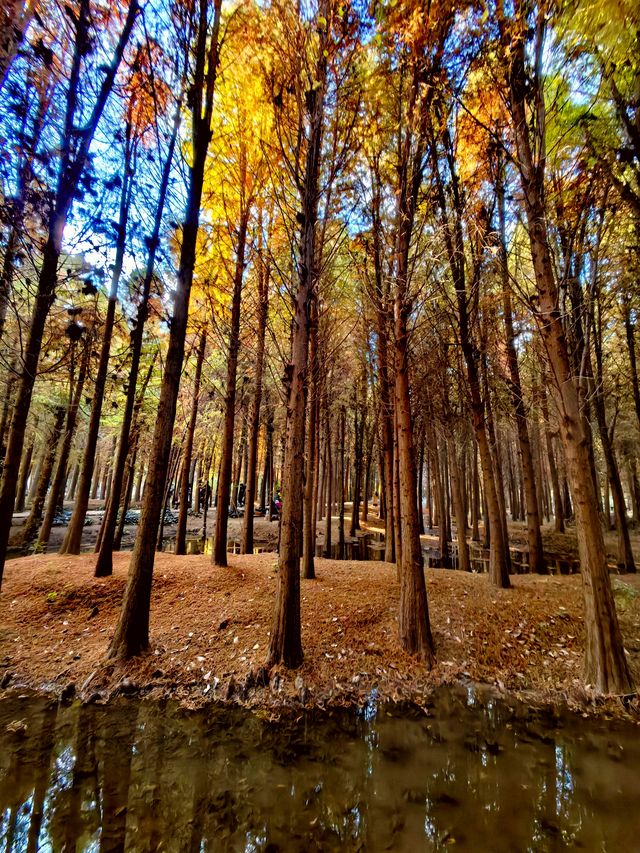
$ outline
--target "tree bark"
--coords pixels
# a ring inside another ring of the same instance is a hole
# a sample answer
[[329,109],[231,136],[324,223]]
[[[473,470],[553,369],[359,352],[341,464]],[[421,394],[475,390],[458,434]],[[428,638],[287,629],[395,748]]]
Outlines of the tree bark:
[[[257,482],[257,463],[262,395],[266,329],[268,316],[270,275],[268,263],[260,245],[258,257],[258,322],[256,334],[257,342],[254,395],[252,405],[248,457],[248,469],[246,485],[244,522],[241,549],[241,553],[249,555],[253,551],[254,510]],[[265,502],[263,485],[260,504],[264,507]]]
[[315,554],[314,519],[314,501],[317,429],[316,420],[319,413],[317,402],[319,391],[318,372],[319,368],[318,357],[318,313],[317,298],[314,294],[312,298],[310,322],[308,404],[309,412],[309,425],[305,472],[304,495],[303,528],[302,576],[307,579],[315,579],[314,558]]
[[26,488],[32,461],[38,427],[37,419],[33,427],[33,432],[28,444],[21,463],[16,492],[15,512],[20,512],[24,511],[26,495]]
[[327,559],[332,557],[332,496],[334,484],[334,468],[332,454],[331,429],[331,423],[329,407],[328,396],[325,396],[325,442],[327,465],[327,476],[326,474],[327,487],[326,512],[324,538],[324,555]]
[[234,429],[236,400],[238,352],[240,343],[240,314],[245,261],[245,254],[249,209],[247,208],[241,216],[236,247],[236,261],[233,288],[229,348],[227,360],[227,379],[226,386],[224,427],[221,452],[222,458],[218,488],[217,506],[213,562],[216,566],[227,567],[227,536],[229,504],[231,495],[231,482],[232,474]]
[[[201,329],[197,355],[192,404],[183,453],[183,468],[180,489],[180,497],[179,514],[176,535],[175,554],[180,555],[186,553],[186,535],[188,507],[189,483],[194,439],[198,410],[201,377],[204,360],[207,338],[207,328],[205,323]],[[194,483],[195,490],[198,483]]]
[[64,406],[58,406],[55,411],[53,424],[43,464],[40,470],[36,492],[31,506],[30,513],[18,533],[11,541],[12,545],[28,546],[34,540],[38,527],[41,522],[43,509],[63,429],[65,414]]
[[[560,418],[560,434],[565,452],[567,472],[571,482],[584,594],[585,647],[585,680],[600,693],[631,693],[632,685],[624,650],[608,573],[606,553],[589,456],[588,438],[585,434],[576,382],[572,374],[548,240],[544,201],[544,157],[535,158],[526,111],[527,102],[533,96],[542,116],[544,108],[539,78],[537,88],[526,72],[525,57],[527,23],[519,1],[516,5],[516,30],[510,42],[508,73],[510,100],[529,239],[538,298],[538,314],[541,333],[550,362]],[[538,23],[536,59],[540,64],[542,51],[542,37]],[[536,129],[544,135],[545,129],[543,124]]]
[[131,0],[124,25],[116,46],[111,64],[107,66],[95,103],[78,144],[76,129],[78,99],[81,81],[82,58],[86,48],[89,26],[89,0],[81,0],[75,23],[76,29],[71,66],[68,80],[64,124],[61,141],[62,150],[57,183],[38,282],[38,287],[23,356],[23,366],[13,413],[0,489],[0,588],[15,501],[18,472],[22,454],[25,432],[42,343],[45,323],[55,296],[58,263],[64,230],[81,174],[85,167],[91,143],[112,87],[139,8],[137,0]]
[[[112,551],[116,530],[119,504],[127,459],[130,448],[130,435],[136,404],[136,393],[144,334],[159,242],[160,233],[177,137],[180,125],[182,112],[182,98],[179,98],[176,107],[159,189],[153,229],[149,242],[149,250],[137,313],[135,326],[131,336],[131,362],[129,371],[127,391],[117,454],[114,466],[110,500],[105,511],[100,547],[95,569],[95,577],[108,576],[112,574]],[[140,502],[143,470],[142,465],[134,496],[135,503]],[[148,383],[156,357],[154,356],[148,375],[143,387]]]
[[499,248],[502,283],[503,315],[505,331],[508,373],[508,387],[516,423],[526,505],[527,536],[529,555],[529,571],[545,575],[548,571],[545,563],[538,508],[538,499],[533,461],[516,347],[511,300],[511,289],[509,277],[506,238],[505,194],[500,164],[500,175],[496,188],[498,200],[499,232]]
[[[79,482],[73,512],[63,541],[59,551],[60,554],[78,554],[89,500],[105,390],[118,296],[118,289],[123,267],[132,189],[132,162],[133,154],[131,138],[132,129],[131,124],[127,123],[125,138],[125,148],[116,243],[116,251],[111,280],[100,355],[93,392],[92,404]],[[106,499],[106,489],[101,496]]]
[[[318,54],[315,66],[313,95],[306,99],[308,126],[307,151],[300,195],[302,208],[297,290],[295,298],[290,362],[287,366],[287,410],[285,448],[282,483],[283,501],[275,609],[266,665],[282,663],[289,668],[299,667],[303,658],[300,621],[300,593],[299,546],[302,530],[306,387],[308,379],[308,351],[310,328],[310,310],[317,283],[316,254],[316,226],[318,215],[319,181],[325,106],[325,90],[327,78],[327,15],[324,25],[319,28]],[[322,1],[319,12],[328,10]]]
[[60,496],[64,494],[64,488],[70,451],[76,428],[78,411],[83,391],[91,354],[92,340],[86,341],[73,396],[67,414],[64,438],[58,456],[55,475],[49,495],[46,512],[38,535],[37,550],[43,549],[48,543],[55,515],[58,510]]
[[145,494],[120,617],[108,653],[111,658],[127,658],[144,651],[149,646],[149,614],[156,539],[163,507],[163,493],[169,460],[183,358],[190,296],[193,274],[205,164],[210,139],[214,91],[218,65],[218,36],[220,24],[221,0],[214,0],[212,30],[208,49],[208,0],[199,0],[197,39],[194,55],[195,68],[192,90],[192,126],[193,164],[190,169],[188,193],[169,342],[154,433]]
[[469,550],[466,538],[466,514],[464,508],[464,500],[462,490],[460,468],[453,441],[447,440],[447,446],[449,457],[449,464],[454,508],[456,519],[458,550],[458,569],[464,571],[471,571],[469,555]]

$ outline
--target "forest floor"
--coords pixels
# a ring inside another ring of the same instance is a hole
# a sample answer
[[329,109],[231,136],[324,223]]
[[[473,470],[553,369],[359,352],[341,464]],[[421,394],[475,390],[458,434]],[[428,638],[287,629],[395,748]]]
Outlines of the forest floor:
[[[433,687],[463,681],[487,683],[533,702],[566,703],[584,712],[627,713],[640,717],[638,698],[596,703],[580,679],[584,638],[580,576],[514,575],[510,591],[493,588],[486,575],[435,569],[427,571],[430,614],[438,664],[430,671],[400,650],[397,637],[398,588],[394,566],[383,562],[316,560],[317,580],[301,582],[304,663],[297,671],[272,670],[268,679],[261,669],[269,641],[276,577],[276,555],[229,556],[229,569],[213,568],[209,557],[157,553],[152,597],[150,653],[124,664],[105,660],[105,653],[117,619],[130,555],[115,553],[113,578],[93,578],[94,557],[86,553],[76,557],[42,554],[8,561],[0,601],[0,684],[47,689],[100,702],[117,693],[139,693],[154,698],[173,697],[194,706],[212,700],[238,703],[275,715],[287,709],[365,703],[373,694],[383,699],[426,702]],[[613,576],[612,581],[627,653],[636,684],[640,684],[640,576]]]

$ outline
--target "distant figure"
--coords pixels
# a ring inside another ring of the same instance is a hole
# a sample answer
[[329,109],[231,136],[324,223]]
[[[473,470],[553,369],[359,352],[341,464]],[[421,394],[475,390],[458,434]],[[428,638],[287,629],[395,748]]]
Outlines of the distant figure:
[[238,490],[238,496],[237,501],[239,505],[244,504],[245,495],[246,491],[246,486],[244,483],[240,483]]
[[277,520],[279,517],[282,505],[282,501],[278,492],[276,492],[270,503],[269,521]]

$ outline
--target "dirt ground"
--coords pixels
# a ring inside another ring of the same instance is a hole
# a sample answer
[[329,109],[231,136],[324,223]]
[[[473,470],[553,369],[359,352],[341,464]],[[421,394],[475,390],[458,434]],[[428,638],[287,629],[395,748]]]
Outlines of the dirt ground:
[[[423,702],[435,685],[463,680],[488,683],[525,696],[529,701],[566,702],[587,711],[596,707],[580,679],[583,644],[581,576],[514,576],[511,591],[492,588],[487,576],[439,569],[427,571],[430,614],[438,665],[430,672],[399,649],[397,638],[398,589],[394,566],[382,562],[316,561],[318,579],[301,583],[304,663],[296,672],[272,671],[268,679],[260,670],[267,650],[276,580],[276,555],[231,556],[229,569],[214,568],[208,556],[177,557],[166,552],[156,556],[151,615],[151,651],[128,664],[105,661],[105,653],[118,615],[130,554],[114,554],[114,577],[100,580],[93,578],[94,555],[73,557],[44,554],[8,561],[0,601],[0,684],[46,688],[100,701],[115,692],[138,692],[157,698],[171,696],[194,705],[213,700],[238,702],[273,714],[277,708],[362,703],[372,696]],[[636,684],[640,683],[640,580],[636,575],[612,578],[625,644]],[[638,699],[610,701],[603,710],[638,713]]]

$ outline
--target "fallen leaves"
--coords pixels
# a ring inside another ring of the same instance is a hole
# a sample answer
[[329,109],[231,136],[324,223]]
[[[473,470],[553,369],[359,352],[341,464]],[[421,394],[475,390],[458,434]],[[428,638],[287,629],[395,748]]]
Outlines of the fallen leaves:
[[[54,681],[63,669],[64,684],[72,680],[81,685],[92,672],[92,689],[108,690],[128,677],[155,695],[172,695],[180,699],[236,697],[244,684],[241,701],[256,705],[275,705],[292,696],[318,705],[364,702],[374,688],[381,698],[417,699],[435,685],[464,679],[500,685],[501,689],[559,694],[579,681],[583,642],[581,579],[577,576],[557,577],[514,576],[512,591],[497,593],[486,576],[443,570],[428,570],[430,616],[438,662],[431,673],[400,649],[397,637],[398,590],[395,567],[384,563],[316,561],[317,580],[302,582],[303,666],[293,674],[283,669],[268,690],[255,689],[253,676],[262,666],[267,647],[273,607],[272,554],[231,556],[229,569],[214,568],[207,557],[157,554],[151,613],[152,654],[124,664],[105,664],[104,655],[119,612],[129,558],[128,554],[114,554],[114,576],[106,581],[93,579],[94,556],[64,557],[36,556],[8,562],[3,599],[10,601],[0,633],[0,660],[18,683],[36,686]],[[630,595],[621,619],[624,635],[635,638],[640,614],[640,596]],[[637,674],[640,653],[630,649],[630,661]],[[65,591],[49,601],[54,569],[56,589]],[[624,583],[637,584],[630,576]]]

